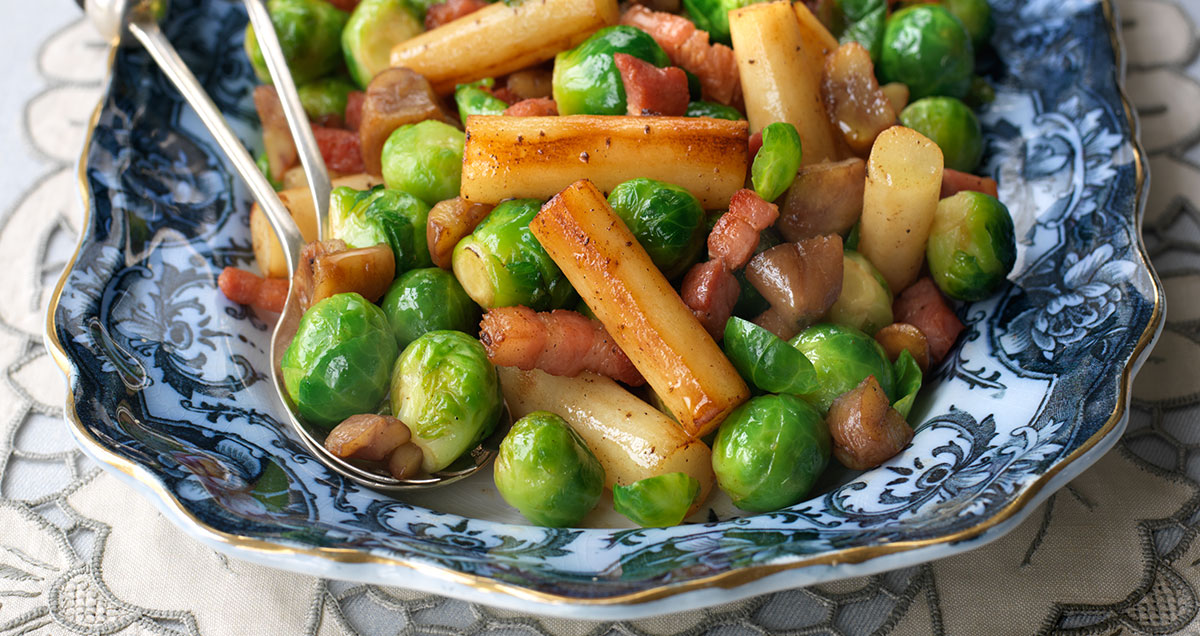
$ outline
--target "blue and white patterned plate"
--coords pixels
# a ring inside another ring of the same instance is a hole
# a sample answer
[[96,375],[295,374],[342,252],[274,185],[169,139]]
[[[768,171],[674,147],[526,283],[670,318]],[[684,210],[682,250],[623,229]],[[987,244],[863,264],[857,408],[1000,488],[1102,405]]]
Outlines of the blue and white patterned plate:
[[[66,422],[86,451],[133,484],[188,533],[236,557],[311,574],[409,587],[534,612],[596,618],[636,617],[716,604],[750,595],[905,566],[974,548],[1014,527],[1035,505],[1106,452],[1123,431],[1130,378],[1159,331],[1163,294],[1139,241],[1140,206],[1145,178],[1129,109],[1121,95],[1111,8],[1100,0],[996,0],[997,100],[982,113],[988,137],[988,164],[1017,223],[1020,250],[1011,285],[989,301],[962,306],[965,335],[931,379],[915,411],[918,432],[911,446],[884,466],[861,475],[831,471],[820,496],[776,513],[737,517],[724,507],[711,521],[666,529],[545,529],[523,525],[496,503],[490,475],[480,475],[436,495],[397,501],[348,483],[316,463],[282,425],[267,363],[268,326],[219,295],[214,281],[222,266],[249,264],[248,197],[191,112],[140,49],[115,51],[111,81],[95,118],[80,173],[89,219],[75,259],[64,275],[48,316],[47,345],[70,377]],[[236,1],[177,0],[164,28],[220,106],[252,145],[251,71],[240,49],[245,16]]]

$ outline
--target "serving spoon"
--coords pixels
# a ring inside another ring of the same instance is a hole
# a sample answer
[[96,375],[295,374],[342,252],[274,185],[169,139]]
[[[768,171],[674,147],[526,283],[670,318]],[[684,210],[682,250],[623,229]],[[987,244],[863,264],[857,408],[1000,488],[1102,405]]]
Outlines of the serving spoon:
[[[277,393],[287,412],[287,422],[311,453],[326,467],[353,482],[383,492],[396,492],[441,486],[469,476],[487,464],[496,454],[494,438],[478,446],[445,470],[422,476],[400,480],[381,470],[374,470],[340,458],[328,451],[317,436],[296,416],[296,409],[284,385],[280,362],[297,329],[303,310],[295,292],[294,277],[305,242],[294,220],[242,143],[229,127],[224,117],[157,25],[167,10],[167,0],[76,0],[103,37],[118,45],[140,43],[192,107],[247,186],[268,220],[282,248],[289,279],[289,294],[271,338],[271,372]],[[301,104],[266,7],[262,0],[244,0],[260,48],[280,97],[314,199],[319,239],[327,236],[330,180]]]

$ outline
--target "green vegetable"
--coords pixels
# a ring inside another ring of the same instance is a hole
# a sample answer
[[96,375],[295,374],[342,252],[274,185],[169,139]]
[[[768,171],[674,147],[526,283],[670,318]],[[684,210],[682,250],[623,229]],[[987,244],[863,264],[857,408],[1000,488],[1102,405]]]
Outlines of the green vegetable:
[[613,490],[614,509],[642,527],[666,527],[678,525],[684,518],[700,492],[700,483],[694,478],[682,472],[676,472],[651,477],[634,482],[628,486],[614,485]]
[[477,82],[457,85],[455,92],[455,99],[463,125],[465,126],[469,115],[500,115],[507,109],[508,104],[502,100],[493,96],[491,92],[484,89],[494,85],[494,80],[490,77]]
[[[288,67],[296,84],[302,85],[335,71],[341,64],[340,36],[348,18],[347,14],[322,0],[268,0],[268,10]],[[253,69],[260,82],[271,84],[270,74],[252,27],[247,24],[244,42],[244,47]]]
[[265,177],[274,190],[278,191],[282,189],[282,183],[272,178],[270,168],[269,159],[265,153],[255,156],[255,165]]
[[352,12],[341,34],[340,42],[346,65],[355,82],[362,88],[366,88],[370,81],[377,73],[390,67],[390,51],[395,44],[405,41],[423,32],[423,12],[407,0],[362,0]]
[[394,281],[383,298],[381,304],[398,345],[402,349],[422,334],[432,331],[449,330],[472,332],[477,330],[480,316],[479,307],[472,301],[452,274],[436,267],[409,270]]
[[687,13],[698,29],[708,32],[711,42],[731,44],[731,37],[728,16],[729,11],[741,8],[765,0],[682,0]]
[[964,191],[939,202],[934,218],[926,251],[928,265],[934,281],[943,292],[954,298],[962,300],[983,300],[1002,284],[1017,259],[1013,222],[1007,208],[994,197],[980,192]]
[[857,42],[868,51],[873,61],[877,61],[882,46],[888,7],[888,0],[836,0],[844,22],[844,27],[839,34],[840,43]]
[[735,121],[746,119],[736,108],[717,103],[704,101],[692,101],[688,105],[685,115],[689,117],[705,117]]
[[349,93],[357,89],[354,84],[342,77],[335,76],[320,79],[298,86],[297,91],[302,105],[309,118],[315,120],[329,116],[336,116],[339,120],[344,117]]
[[984,147],[982,128],[976,116],[968,106],[958,99],[950,97],[927,97],[911,103],[902,110],[899,117],[902,124],[917,131],[935,142],[943,152],[946,167],[963,172],[974,172],[982,159]]
[[800,350],[812,363],[817,374],[819,388],[815,391],[801,396],[824,414],[837,397],[853,389],[869,375],[874,375],[884,392],[891,398],[895,395],[895,381],[892,366],[880,344],[860,330],[847,326],[831,324],[821,324],[810,327],[793,338],[789,343]]
[[426,237],[426,228],[429,206],[409,193],[377,186],[367,191],[358,191],[342,185],[331,191],[330,226],[333,237],[343,240],[351,248],[363,248],[385,243],[393,250],[396,272],[432,265]]
[[919,366],[909,351],[905,348],[900,354],[894,364],[894,368],[896,380],[896,392],[899,396],[892,405],[903,417],[907,418],[909,414],[922,383],[923,376]]
[[285,352],[280,364],[286,389],[300,416],[307,423],[328,430],[351,415],[373,412],[387,394],[391,367],[397,356],[397,347],[382,310],[356,293],[342,293],[327,298],[313,305],[302,316],[295,336]]
[[912,100],[938,95],[962,98],[970,86],[974,68],[974,52],[970,37],[960,21],[942,6],[930,4],[911,7],[895,12],[887,21],[877,70],[881,83],[901,82],[909,86]]
[[655,264],[668,279],[684,274],[697,258],[706,240],[705,213],[696,198],[683,188],[672,184],[645,178],[636,178],[616,185],[608,197],[608,203],[616,214],[622,219]]
[[600,29],[575,48],[556,55],[552,81],[554,98],[560,115],[586,114],[605,115],[625,115],[627,108],[623,82],[613,59],[614,53],[625,53],[660,67],[670,66],[670,61],[666,54],[652,37],[640,29],[626,25],[617,25]]
[[743,378],[750,384],[765,392],[774,393],[805,394],[815,392],[819,387],[816,373],[812,364],[801,352],[770,332],[749,321],[736,317],[732,317],[726,322],[722,346],[726,355]]
[[988,0],[943,0],[942,5],[951,13],[960,20],[971,37],[974,48],[978,50],[987,44],[994,28],[994,24]]
[[984,105],[989,104],[994,101],[996,97],[994,88],[990,82],[985,78],[977,75],[973,78],[969,89],[964,101],[970,108],[977,109]]
[[848,250],[856,250],[859,242],[861,225],[860,222],[856,222],[851,228],[844,242],[844,248]]
[[581,438],[560,416],[544,411],[536,411],[518,420],[501,444],[494,471],[494,481],[502,497],[532,522],[541,526],[562,527],[577,524],[598,502],[602,494],[605,476],[602,466]]
[[[391,380],[391,406],[396,416],[410,428],[413,443],[420,447],[424,455],[422,467],[426,472],[435,472],[444,468],[491,433],[503,412],[503,400],[496,371],[482,345],[474,338],[459,331],[432,331],[420,336],[405,348],[396,361]],[[394,346],[394,339],[389,331],[389,336]]]
[[752,183],[755,191],[767,201],[774,201],[788,189],[796,177],[801,163],[802,150],[800,137],[792,124],[784,122],[773,122],[762,129],[762,146],[754,158],[751,169]]
[[382,149],[382,176],[387,187],[407,191],[431,206],[440,201],[453,198],[459,195],[465,138],[463,132],[445,123],[435,120],[426,120],[418,123],[401,126],[390,134]]
[[731,413],[721,425],[713,447],[712,461],[718,484],[730,497],[737,507],[752,512],[767,512],[797,503],[805,496],[828,464],[831,452],[831,438],[821,415],[806,402],[792,395],[764,395],[752,399]]
[[887,283],[880,272],[862,254],[847,249],[844,253],[842,292],[830,308],[826,318],[831,322],[856,328],[870,335],[893,322],[892,302],[893,298]]
[[453,271],[469,296],[477,303],[485,308],[525,305],[539,311],[543,311],[566,306],[574,291],[569,282],[530,231],[528,225],[543,203],[533,199],[516,199],[501,203],[466,237],[457,244],[452,255]]

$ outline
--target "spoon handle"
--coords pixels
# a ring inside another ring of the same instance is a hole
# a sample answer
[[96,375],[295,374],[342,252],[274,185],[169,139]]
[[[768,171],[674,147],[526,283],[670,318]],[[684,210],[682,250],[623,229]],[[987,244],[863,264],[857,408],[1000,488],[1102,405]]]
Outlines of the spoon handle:
[[307,116],[302,105],[268,10],[262,0],[245,0],[244,4],[274,85],[280,98],[288,125],[295,142],[315,207],[318,235],[318,241],[330,238],[328,224],[328,211],[330,200],[331,182]]
[[128,24],[128,30],[143,46],[192,107],[249,188],[252,195],[266,215],[283,249],[289,277],[294,273],[304,241],[295,222],[240,140],[229,127],[223,116],[194,75],[188,68],[155,22],[147,20],[138,20]]

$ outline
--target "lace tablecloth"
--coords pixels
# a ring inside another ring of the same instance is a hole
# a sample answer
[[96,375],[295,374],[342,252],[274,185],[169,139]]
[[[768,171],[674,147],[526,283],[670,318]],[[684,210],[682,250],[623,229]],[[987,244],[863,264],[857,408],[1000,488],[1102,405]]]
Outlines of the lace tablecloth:
[[392,634],[396,633],[729,634],[771,633],[838,634],[1200,634],[1200,208],[1200,3],[1193,0],[1120,0],[1131,96],[1139,110],[1152,179],[1145,222],[1146,241],[1168,293],[1167,327],[1136,383],[1129,429],[1116,449],[1050,499],[1009,535],[974,552],[909,569],[779,594],[663,618],[621,623],[581,622],[525,616],[397,589],[310,578],[231,560],[191,540],[143,500],[76,450],[61,420],[65,383],[40,343],[45,301],[73,246],[82,214],[74,165],[105,74],[105,48],[71,2],[9,3],[0,31],[7,53],[0,103],[0,254],[6,269],[0,280],[0,494],[0,634]]

